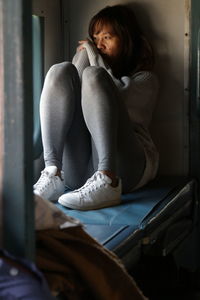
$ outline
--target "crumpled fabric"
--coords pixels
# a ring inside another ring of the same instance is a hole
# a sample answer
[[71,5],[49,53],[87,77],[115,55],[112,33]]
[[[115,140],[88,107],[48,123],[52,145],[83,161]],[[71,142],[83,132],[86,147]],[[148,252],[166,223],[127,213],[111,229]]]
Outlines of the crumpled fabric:
[[73,300],[90,299],[97,300],[130,300],[147,300],[142,293],[117,256],[113,253],[105,248],[86,233],[81,226],[67,228],[62,230],[57,229],[41,230],[36,233],[37,242],[36,245],[36,264],[43,273],[46,278],[49,285],[50,289],[54,295],[62,295],[66,299]]
[[34,196],[35,208],[35,228],[36,230],[40,230],[60,228],[64,228],[76,226],[82,226],[81,222],[78,220],[72,217],[66,215],[52,203],[47,200],[42,198],[37,195]]

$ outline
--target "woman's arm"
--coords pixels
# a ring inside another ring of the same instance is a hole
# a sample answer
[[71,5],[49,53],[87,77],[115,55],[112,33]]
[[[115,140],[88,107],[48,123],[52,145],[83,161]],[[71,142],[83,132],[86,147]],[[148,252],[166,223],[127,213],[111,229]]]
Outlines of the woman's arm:
[[105,68],[107,71],[111,71],[108,65],[106,64],[101,56],[93,42],[88,39],[86,40],[79,41],[79,48],[78,46],[77,51],[83,51],[81,50],[86,49],[88,55],[89,63],[90,61],[90,66],[97,66]]
[[[103,67],[109,73],[113,80],[115,84],[119,89],[123,89],[127,84],[128,77],[126,77],[125,81],[120,79],[115,78],[112,72],[112,70],[109,66],[103,59],[101,55],[99,53],[96,47],[91,41],[87,40],[88,41],[80,41],[81,43],[82,44],[78,47],[81,47],[81,50],[83,46],[86,49],[90,63],[91,66],[96,66]],[[85,43],[82,43],[83,42]]]
[[122,77],[122,81],[126,82],[123,89],[121,91],[121,95],[124,101],[129,112],[131,118],[134,123],[141,124],[145,127],[148,127],[150,123],[157,99],[157,97],[159,86],[157,78],[155,74],[149,71],[141,71],[136,73],[131,77]]
[[75,55],[72,60],[72,62],[75,66],[77,69],[80,79],[82,78],[82,74],[85,68],[89,66],[90,66],[90,61],[89,63],[88,55],[86,49],[82,49],[81,51],[77,51]]
[[122,89],[127,88],[130,82],[130,78],[128,77],[124,77],[120,79],[115,78],[110,67],[108,65],[103,59],[101,55],[99,53],[95,45],[88,38],[87,40],[83,40],[79,41],[79,45],[77,49],[77,52],[73,59],[72,63],[74,63],[78,70],[80,78],[82,75],[82,73],[85,67],[90,66],[88,65],[93,66],[102,67],[109,73],[115,84],[119,89]]
[[77,51],[74,57],[73,58],[72,62],[76,67],[78,71],[80,79],[82,76],[83,70],[88,66],[97,66],[105,68],[109,73],[112,73],[108,66],[108,65],[105,64],[102,57],[101,56],[98,52],[96,47],[91,41],[87,40],[78,41],[80,45],[77,47]]

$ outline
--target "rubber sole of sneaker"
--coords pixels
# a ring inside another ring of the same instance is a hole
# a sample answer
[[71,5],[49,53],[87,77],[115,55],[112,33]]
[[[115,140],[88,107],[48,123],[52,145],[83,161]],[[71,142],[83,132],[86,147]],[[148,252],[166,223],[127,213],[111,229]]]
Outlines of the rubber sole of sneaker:
[[36,190],[33,190],[33,193],[38,196],[44,199],[54,203],[55,202],[57,202],[60,196],[51,198],[46,199],[48,198],[46,198],[42,195]]
[[58,198],[58,203],[59,203],[67,208],[68,208],[76,210],[80,210],[84,211],[89,210],[95,210],[108,207],[115,206],[119,205],[121,203],[121,199],[116,201],[105,202],[101,204],[94,206],[95,205],[91,206],[93,205],[85,206],[85,205],[81,207],[77,207],[77,205],[73,205],[72,203],[68,204],[66,204],[63,200],[59,199]]

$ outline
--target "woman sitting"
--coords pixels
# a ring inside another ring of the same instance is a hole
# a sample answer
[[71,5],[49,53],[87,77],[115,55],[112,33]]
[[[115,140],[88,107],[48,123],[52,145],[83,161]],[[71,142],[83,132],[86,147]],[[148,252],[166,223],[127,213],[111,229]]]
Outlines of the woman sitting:
[[[34,193],[49,200],[56,200],[63,205],[70,208],[82,210],[96,209],[119,204],[121,200],[121,193],[128,193],[144,185],[155,177],[158,167],[159,155],[148,130],[156,101],[158,86],[157,80],[152,71],[154,62],[152,48],[140,29],[133,12],[122,4],[104,8],[91,19],[89,26],[89,33],[90,39],[80,41],[75,55],[72,62],[65,62],[52,66],[47,74],[42,92],[40,110],[42,137],[44,152],[45,167],[40,178],[34,186]],[[65,184],[73,191],[65,194]]]

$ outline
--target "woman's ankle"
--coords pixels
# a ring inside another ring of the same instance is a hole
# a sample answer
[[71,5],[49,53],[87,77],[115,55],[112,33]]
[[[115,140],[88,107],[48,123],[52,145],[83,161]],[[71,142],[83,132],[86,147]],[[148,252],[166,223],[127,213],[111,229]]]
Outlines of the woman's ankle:
[[100,170],[100,172],[101,172],[109,177],[112,181],[110,185],[113,187],[119,186],[118,185],[119,180],[115,173],[112,172],[108,170]]
[[57,169],[57,171],[55,175],[56,176],[58,176],[62,181],[63,179],[61,174],[61,170],[59,169]]
[[[61,171],[63,171],[56,166],[53,166],[57,168],[57,170],[55,174],[55,176],[57,176],[62,180],[63,180]],[[46,168],[45,167],[45,169],[46,169]]]

